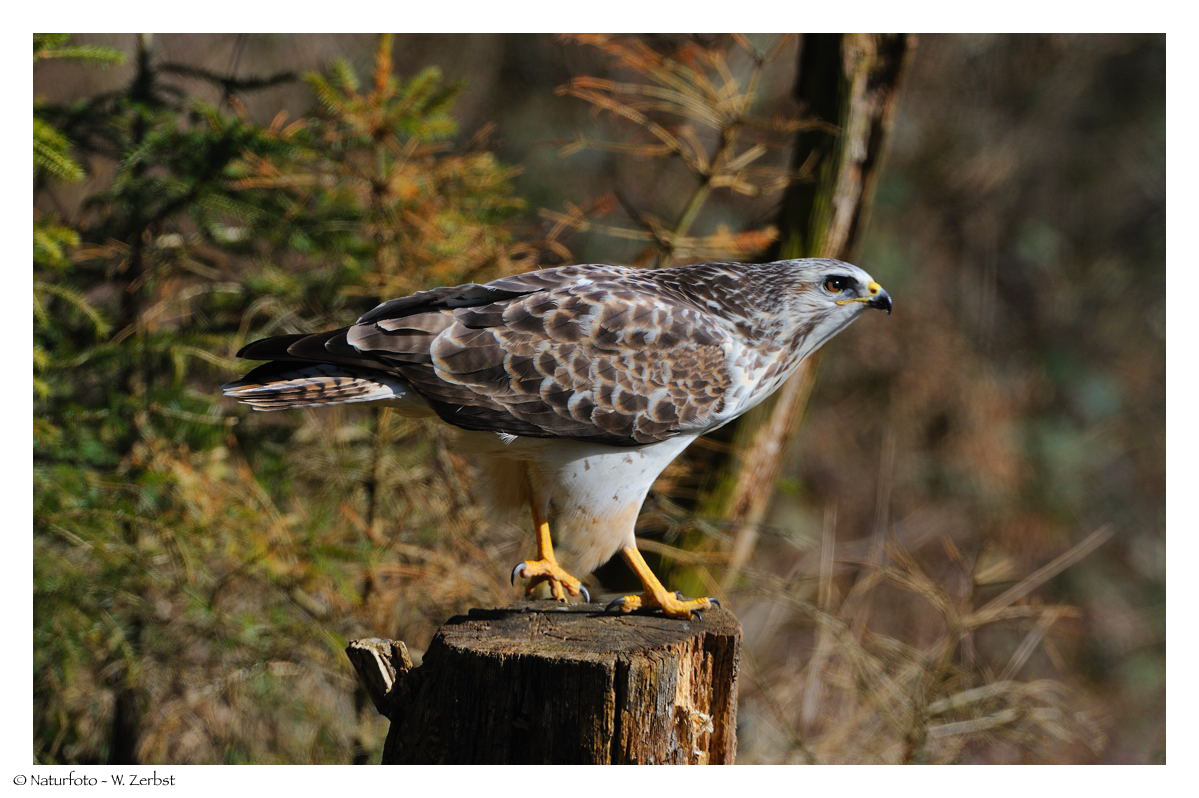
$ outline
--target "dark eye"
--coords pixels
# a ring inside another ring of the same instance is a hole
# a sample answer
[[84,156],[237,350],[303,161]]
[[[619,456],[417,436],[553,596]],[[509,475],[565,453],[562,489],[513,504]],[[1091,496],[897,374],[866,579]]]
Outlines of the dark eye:
[[849,277],[843,276],[831,276],[825,280],[823,285],[826,290],[833,294],[841,293],[849,287],[851,282]]

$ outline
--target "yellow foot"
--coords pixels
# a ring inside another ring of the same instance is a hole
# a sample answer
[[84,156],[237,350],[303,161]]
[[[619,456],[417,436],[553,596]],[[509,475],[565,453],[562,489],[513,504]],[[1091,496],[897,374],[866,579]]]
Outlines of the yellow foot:
[[685,600],[680,593],[664,593],[648,592],[637,595],[629,595],[615,599],[608,604],[605,611],[618,611],[627,613],[642,609],[660,609],[667,617],[687,619],[691,618],[702,619],[701,611],[709,609],[714,606],[720,606],[720,602],[712,597]]
[[552,595],[558,601],[565,602],[567,593],[573,596],[581,596],[585,603],[591,602],[589,593],[579,580],[568,573],[552,559],[524,561],[515,566],[511,575],[512,584],[519,577],[529,580],[526,590],[526,595],[530,595],[536,586],[542,582],[549,582]]

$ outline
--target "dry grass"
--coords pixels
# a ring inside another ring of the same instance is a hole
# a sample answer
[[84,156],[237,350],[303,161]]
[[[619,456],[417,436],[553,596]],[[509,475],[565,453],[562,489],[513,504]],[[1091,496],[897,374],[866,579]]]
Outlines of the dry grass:
[[942,559],[958,567],[957,579],[932,578],[913,555],[892,540],[866,560],[835,558],[834,521],[826,517],[814,578],[805,578],[802,565],[787,572],[746,569],[747,585],[728,598],[745,619],[746,639],[742,710],[747,725],[742,736],[742,761],[826,763],[944,763],[974,761],[1042,761],[1063,750],[1094,757],[1103,748],[1104,736],[1090,700],[1071,686],[1070,674],[1048,679],[1025,674],[1035,654],[1054,660],[1052,633],[1061,622],[1079,620],[1076,608],[1027,600],[1043,584],[1092,552],[1112,535],[1109,528],[1098,529],[1052,561],[984,602],[985,585],[948,539],[942,541]]

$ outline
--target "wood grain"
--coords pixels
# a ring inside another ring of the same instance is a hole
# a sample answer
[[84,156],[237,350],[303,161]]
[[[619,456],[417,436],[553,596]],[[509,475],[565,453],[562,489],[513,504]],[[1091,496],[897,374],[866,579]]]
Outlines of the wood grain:
[[[391,667],[397,678],[382,703],[392,721],[382,760],[386,764],[548,763],[561,764],[728,764],[735,760],[737,680],[741,633],[733,614],[717,608],[700,620],[680,621],[649,615],[603,615],[594,604],[563,606],[553,602],[526,602],[506,609],[476,610],[448,621],[435,636],[419,668]],[[386,652],[390,647],[377,645],[372,650]]]

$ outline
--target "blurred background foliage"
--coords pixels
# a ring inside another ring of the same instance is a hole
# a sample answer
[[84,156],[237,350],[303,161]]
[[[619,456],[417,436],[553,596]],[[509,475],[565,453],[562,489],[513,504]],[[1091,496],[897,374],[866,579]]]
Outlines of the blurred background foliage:
[[[234,352],[254,337],[342,325],[387,296],[564,262],[660,263],[761,255],[775,242],[782,190],[812,177],[809,164],[791,162],[793,136],[830,127],[792,98],[803,37],[657,36],[54,35],[34,36],[34,754],[38,762],[376,762],[386,728],[360,696],[341,648],[354,636],[394,636],[419,654],[440,622],[456,611],[513,600],[506,572],[532,545],[526,529],[488,517],[447,429],[369,408],[327,408],[283,415],[247,413],[218,398],[217,386],[240,373]],[[719,513],[693,511],[706,474],[686,460],[664,474],[643,516],[646,545],[681,579],[719,591],[744,622],[745,642],[739,730],[741,762],[1164,762],[1165,352],[1165,37],[972,35],[920,37],[903,84],[890,149],[857,260],[896,296],[894,317],[864,320],[827,347],[749,557],[730,570],[736,535]]]

